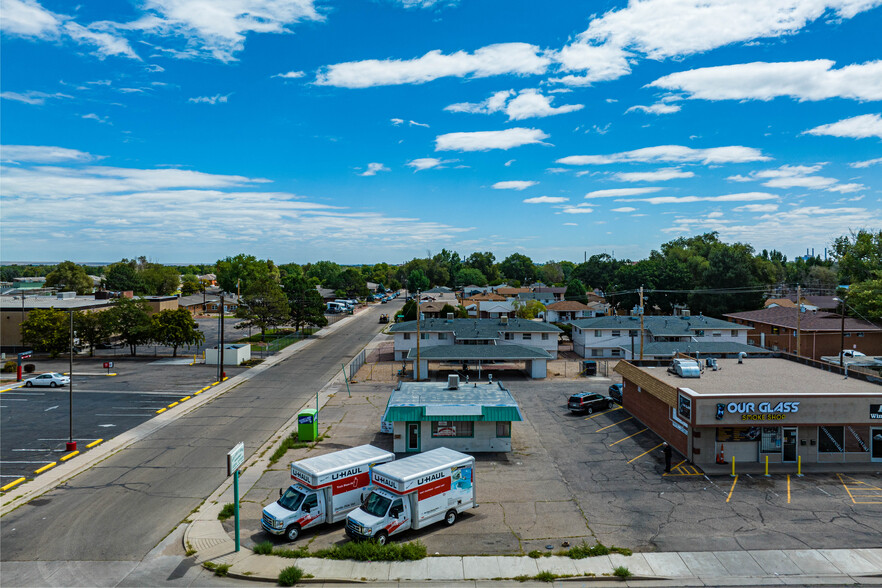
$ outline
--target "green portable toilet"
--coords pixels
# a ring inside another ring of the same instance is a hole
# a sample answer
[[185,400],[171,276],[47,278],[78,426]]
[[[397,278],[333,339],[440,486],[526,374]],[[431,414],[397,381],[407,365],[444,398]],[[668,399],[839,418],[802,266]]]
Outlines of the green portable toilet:
[[317,409],[306,409],[298,414],[298,437],[299,441],[314,441],[318,436],[318,428]]

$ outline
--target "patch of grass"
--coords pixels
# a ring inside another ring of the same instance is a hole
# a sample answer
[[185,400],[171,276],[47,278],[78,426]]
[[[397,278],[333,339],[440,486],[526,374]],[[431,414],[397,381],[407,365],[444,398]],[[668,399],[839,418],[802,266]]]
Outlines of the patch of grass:
[[281,444],[271,456],[269,460],[270,465],[272,465],[282,458],[289,449],[299,449],[308,447],[310,443],[304,442],[299,442],[296,431],[284,439]]
[[295,586],[298,581],[303,577],[303,571],[296,566],[289,566],[280,571],[278,578],[278,584],[282,586]]
[[560,555],[567,556],[573,559],[583,559],[589,557],[593,557],[605,555],[612,553],[618,553],[627,556],[633,555],[631,549],[616,547],[607,547],[601,543],[591,546],[584,542],[580,544],[560,553]]
[[293,559],[309,557],[310,555],[308,548],[305,546],[301,546],[295,549],[285,548],[279,548],[273,549],[272,554],[280,557]]
[[357,561],[408,561],[421,560],[427,556],[427,551],[425,545],[418,541],[401,544],[395,543],[381,546],[371,539],[371,541],[351,542],[318,551],[311,555],[316,557],[339,560],[349,559]]
[[188,558],[189,557],[196,554],[197,552],[197,550],[191,547],[190,547],[186,550],[185,554]]
[[543,553],[537,550],[533,550],[528,553],[528,557],[535,559],[537,559],[543,556]]
[[619,566],[614,569],[613,575],[624,579],[632,576],[632,574],[627,567],[623,566]]
[[557,576],[551,572],[545,571],[546,572],[541,572],[532,578],[537,581],[548,582],[553,582]]
[[217,564],[211,561],[207,561],[202,564],[206,569],[214,571],[215,576],[226,577],[231,566],[230,564]]
[[[234,516],[235,512],[235,503],[228,503],[223,506],[221,510],[218,514],[218,520],[223,521],[228,519]],[[241,501],[240,506],[241,508]]]
[[273,543],[268,540],[257,544],[253,548],[253,553],[261,555],[268,555],[272,554],[273,550]]
[[532,580],[532,577],[527,575],[520,575],[513,578],[513,579],[519,582],[526,582]]

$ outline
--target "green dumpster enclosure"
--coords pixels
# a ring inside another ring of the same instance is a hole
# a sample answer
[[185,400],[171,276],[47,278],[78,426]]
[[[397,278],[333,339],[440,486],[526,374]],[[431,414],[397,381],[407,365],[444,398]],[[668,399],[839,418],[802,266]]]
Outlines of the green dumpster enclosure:
[[299,413],[298,418],[298,437],[299,441],[314,441],[318,436],[318,427],[317,410],[313,409],[306,409]]

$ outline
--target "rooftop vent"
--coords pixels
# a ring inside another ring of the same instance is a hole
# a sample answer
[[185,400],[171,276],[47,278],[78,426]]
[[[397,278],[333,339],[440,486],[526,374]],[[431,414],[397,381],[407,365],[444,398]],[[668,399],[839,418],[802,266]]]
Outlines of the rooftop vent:
[[508,323],[508,316],[502,315],[500,317],[500,324],[505,325],[509,324]]
[[460,381],[459,376],[455,374],[448,375],[448,389],[453,390],[458,390]]
[[76,297],[76,292],[58,292],[57,295],[57,299],[72,299]]
[[447,321],[448,323],[452,323],[454,318],[454,313],[447,313]]
[[701,373],[701,366],[700,362],[696,360],[675,358],[672,362],[668,369],[668,372],[677,375],[682,378],[699,378]]

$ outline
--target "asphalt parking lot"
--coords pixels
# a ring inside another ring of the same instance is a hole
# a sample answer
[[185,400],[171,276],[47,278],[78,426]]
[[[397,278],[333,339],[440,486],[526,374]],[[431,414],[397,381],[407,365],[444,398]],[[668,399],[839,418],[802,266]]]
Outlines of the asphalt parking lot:
[[[74,365],[73,410],[73,436],[81,453],[88,450],[87,446],[101,439],[107,440],[155,416],[156,411],[212,383],[216,378],[216,366],[188,365],[186,358],[173,361],[150,358],[114,358],[113,376],[106,376],[102,366],[106,358],[78,359]],[[0,440],[0,487],[20,477],[33,478],[37,470],[64,457],[70,430],[70,396],[68,388],[14,387],[14,383],[6,382],[0,391]],[[35,361],[38,373],[49,371],[68,372],[68,360]],[[227,366],[226,372],[229,377],[244,369]]]
[[[431,553],[446,555],[515,554],[586,541],[631,548],[636,551],[701,551],[722,550],[877,547],[882,533],[882,476],[878,474],[808,474],[804,477],[740,475],[735,484],[730,476],[706,476],[675,456],[673,472],[666,474],[659,439],[619,407],[590,415],[570,413],[565,406],[568,395],[581,389],[606,393],[609,380],[532,381],[524,378],[504,383],[520,402],[525,421],[512,426],[512,453],[477,454],[477,486],[479,507],[468,512],[452,527],[438,525],[400,535],[397,541],[421,540]],[[350,400],[344,387],[320,412],[320,430],[327,430],[327,438],[314,449],[291,450],[242,497],[242,543],[249,547],[270,537],[260,529],[261,508],[277,499],[279,489],[290,485],[289,461],[366,443],[391,450],[391,436],[378,433],[380,417],[391,389],[391,384],[354,384]],[[307,531],[297,543],[316,549],[347,541],[342,523]]]

